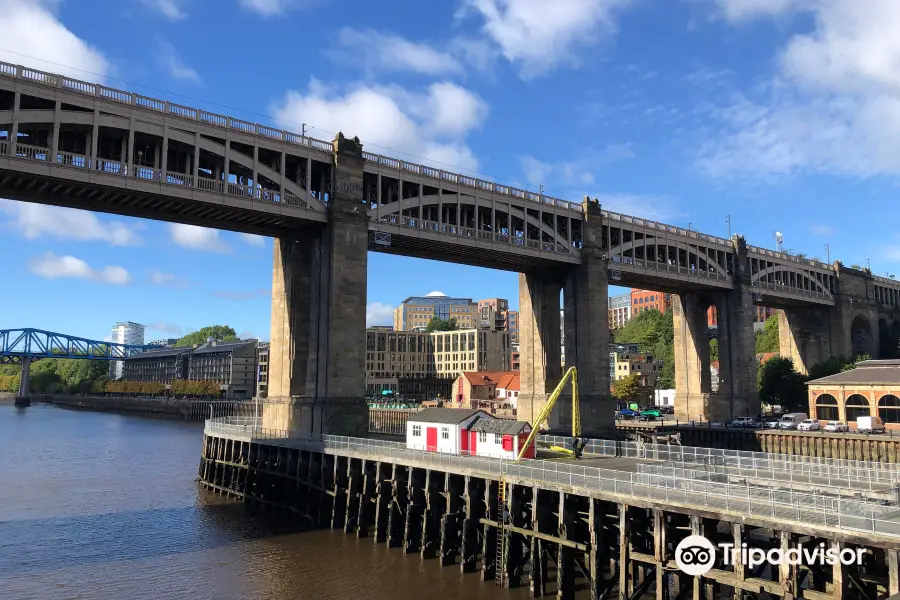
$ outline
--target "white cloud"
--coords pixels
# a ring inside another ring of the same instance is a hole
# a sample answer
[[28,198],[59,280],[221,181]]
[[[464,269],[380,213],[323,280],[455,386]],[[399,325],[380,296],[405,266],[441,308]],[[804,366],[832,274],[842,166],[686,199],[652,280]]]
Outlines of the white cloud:
[[168,334],[181,336],[183,332],[182,327],[174,323],[163,321],[157,321],[146,325],[146,329],[162,332]]
[[576,50],[593,45],[612,36],[616,30],[614,18],[617,12],[631,4],[633,0],[554,0],[548,3],[532,0],[465,0],[461,15],[475,13],[483,19],[483,33],[495,44],[506,59],[517,66],[522,77],[529,78],[539,76],[562,64],[574,65],[578,63]]
[[726,15],[736,19],[776,15],[792,11],[806,11],[812,18],[811,32],[792,35],[778,55],[778,70],[772,81],[758,93],[736,94],[728,105],[712,112],[722,129],[702,147],[698,165],[709,174],[722,177],[741,175],[790,175],[807,172],[829,172],[862,177],[900,173],[900,153],[896,153],[896,140],[900,135],[900,49],[900,3],[893,0],[870,0],[862,4],[854,0],[736,1],[718,0]]
[[391,33],[384,33],[369,29],[359,30],[346,27],[339,32],[336,41],[341,50],[330,53],[344,62],[348,62],[375,71],[408,71],[425,75],[436,76],[463,73],[463,67],[455,57],[448,52],[438,50],[425,43],[411,41]]
[[829,236],[834,235],[836,229],[832,226],[824,224],[812,224],[809,228],[812,233],[816,235],[823,236]]
[[142,240],[136,231],[137,227],[117,221],[101,221],[94,213],[76,209],[0,199],[0,212],[10,216],[8,225],[13,230],[21,233],[26,239],[34,240],[45,236],[56,239],[80,241],[103,241],[115,246],[139,245]]
[[263,246],[265,243],[265,238],[262,236],[246,233],[241,233],[240,236],[241,240],[248,244],[255,246]]
[[367,327],[375,325],[389,325],[393,324],[393,308],[389,305],[379,302],[370,302],[366,308],[366,325]]
[[0,60],[30,66],[36,69],[58,73],[82,80],[103,80],[110,68],[110,64],[101,52],[68,30],[57,18],[53,12],[57,4],[55,0],[0,0],[0,29],[4,32],[3,47],[16,50],[17,55],[0,50]]
[[823,0],[713,0],[723,17],[731,21],[745,21],[764,16],[783,16],[810,9]]
[[158,63],[173,79],[190,81],[195,83],[200,81],[200,76],[195,70],[184,63],[180,57],[176,53],[173,45],[163,40],[158,40],[158,48],[157,59]]
[[604,210],[631,215],[639,215],[643,218],[663,222],[668,222],[681,216],[674,198],[662,195],[649,195],[625,193],[607,193],[590,196],[596,197]]
[[307,7],[316,3],[316,0],[239,0],[239,4],[245,8],[266,17],[273,17],[282,14],[290,9]]
[[180,289],[186,288],[188,284],[186,280],[173,274],[164,272],[157,270],[150,270],[149,279],[152,284],[157,285]]
[[340,130],[349,136],[357,136],[366,144],[371,144],[369,151],[380,153],[399,151],[447,166],[469,169],[477,168],[477,161],[464,139],[467,135],[481,126],[488,112],[487,104],[472,92],[449,82],[433,83],[423,91],[411,92],[398,87],[358,85],[342,90],[330,87],[316,80],[312,80],[306,92],[288,91],[281,103],[274,107],[271,112],[275,118],[286,121],[311,123],[330,136]]
[[184,19],[187,15],[179,4],[178,0],[142,0],[143,4],[152,9],[157,11],[165,17],[171,20],[179,20]]
[[32,273],[48,279],[65,278],[77,278],[117,285],[124,285],[131,282],[131,276],[124,268],[116,266],[107,266],[100,269],[95,269],[81,259],[71,256],[57,256],[49,251],[41,257],[32,259],[29,263],[29,267]]
[[183,224],[169,224],[169,230],[170,238],[176,244],[186,248],[211,252],[226,253],[231,250],[230,246],[220,239],[218,230],[191,225]]
[[596,179],[595,172],[604,166],[634,158],[635,154],[630,144],[611,144],[601,149],[584,149],[576,160],[553,163],[544,162],[532,156],[525,156],[520,159],[527,183],[534,186],[553,184],[549,195],[563,194],[567,190],[578,190],[574,197],[568,199],[579,199],[594,186]]

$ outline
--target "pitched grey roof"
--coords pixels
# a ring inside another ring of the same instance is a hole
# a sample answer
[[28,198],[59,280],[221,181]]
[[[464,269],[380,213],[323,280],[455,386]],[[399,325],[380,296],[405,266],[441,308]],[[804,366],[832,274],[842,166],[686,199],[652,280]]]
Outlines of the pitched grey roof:
[[526,427],[530,428],[529,423],[522,421],[515,421],[506,419],[490,418],[484,418],[476,421],[470,429],[472,431],[491,433],[496,433],[510,435],[515,435],[521,433]]
[[881,384],[900,384],[900,361],[889,361],[865,361],[861,363],[854,369],[817,379],[809,381],[808,385],[835,385],[858,384],[874,385]]
[[141,360],[142,359],[146,360],[165,357],[175,356],[192,351],[190,347],[178,347],[176,348],[165,348],[148,350],[137,354],[125,359],[127,361]]
[[249,345],[256,343],[254,342],[241,341],[243,342],[218,343],[215,345],[204,345],[199,347],[193,351],[193,354],[201,354],[223,352],[230,352]]
[[409,421],[419,422],[445,424],[458,424],[468,419],[478,413],[487,414],[478,409],[435,408],[427,408],[409,417]]

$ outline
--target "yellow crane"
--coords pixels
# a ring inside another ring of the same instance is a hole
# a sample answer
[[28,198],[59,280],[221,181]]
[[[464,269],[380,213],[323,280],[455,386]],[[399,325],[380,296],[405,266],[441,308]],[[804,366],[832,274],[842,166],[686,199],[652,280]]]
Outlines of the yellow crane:
[[[572,386],[572,436],[577,446],[581,437],[581,428],[577,376],[577,369],[573,366],[568,369],[550,396],[536,420],[531,424],[532,429],[526,441],[522,446],[515,461],[520,460],[527,449],[533,442],[539,431],[541,426],[548,418],[555,404],[570,379]],[[574,449],[569,449],[557,446],[549,446],[551,450],[568,453],[575,455]]]

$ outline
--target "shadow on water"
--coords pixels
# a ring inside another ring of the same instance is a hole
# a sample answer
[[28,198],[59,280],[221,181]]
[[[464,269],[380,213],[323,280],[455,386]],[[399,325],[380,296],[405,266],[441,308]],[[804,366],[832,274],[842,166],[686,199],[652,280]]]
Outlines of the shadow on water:
[[235,503],[216,503],[214,497],[204,501],[205,492],[197,491],[201,495],[196,506],[20,520],[0,522],[0,576],[38,572],[62,568],[81,567],[207,550],[267,537],[297,533],[305,530],[298,525],[251,514],[243,505]]

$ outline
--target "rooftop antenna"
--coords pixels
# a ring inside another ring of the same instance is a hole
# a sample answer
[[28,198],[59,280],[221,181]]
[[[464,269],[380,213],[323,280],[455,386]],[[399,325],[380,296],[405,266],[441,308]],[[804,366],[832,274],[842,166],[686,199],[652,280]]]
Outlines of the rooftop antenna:
[[774,233],[776,245],[776,251],[781,252],[783,251],[783,236],[781,232],[777,231]]

